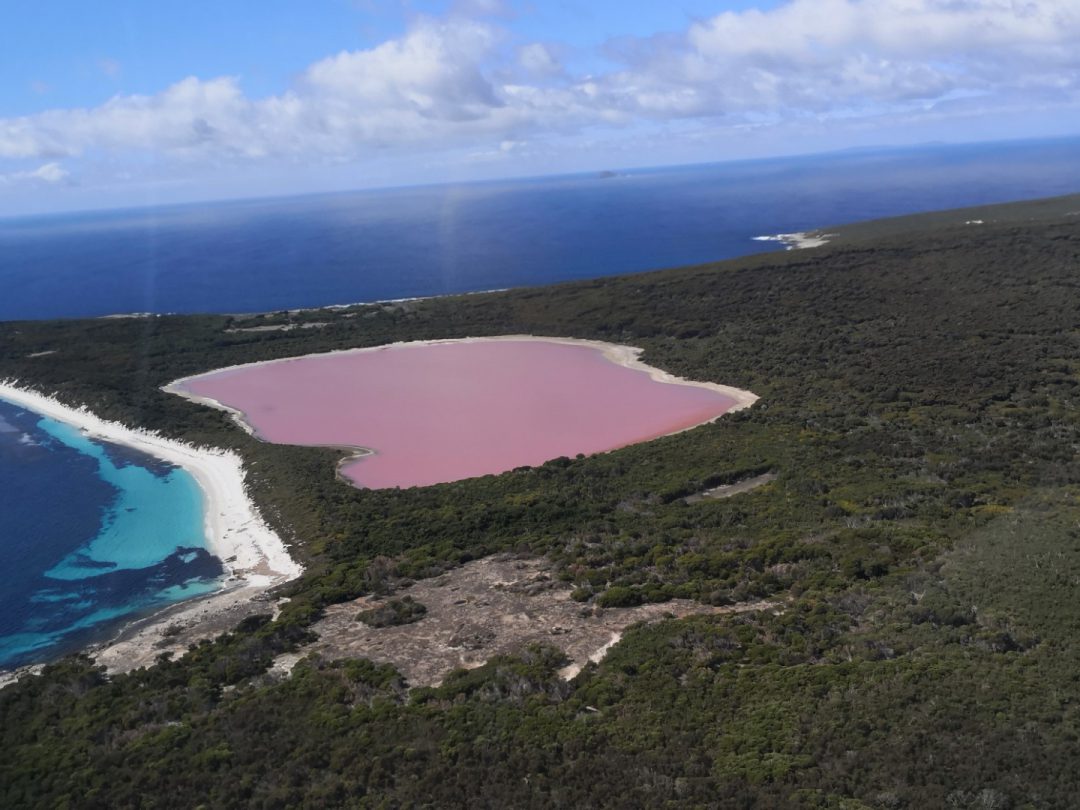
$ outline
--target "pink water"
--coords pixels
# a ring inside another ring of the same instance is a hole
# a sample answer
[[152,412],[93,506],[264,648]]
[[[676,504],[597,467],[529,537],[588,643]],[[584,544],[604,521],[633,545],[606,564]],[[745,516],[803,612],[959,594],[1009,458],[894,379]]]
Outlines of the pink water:
[[734,406],[734,400],[705,388],[655,382],[646,372],[630,369],[607,360],[598,348],[549,342],[500,341],[388,347],[372,351],[311,356],[206,374],[185,382],[183,389],[241,411],[260,438],[274,443],[372,448],[376,453],[345,464],[341,473],[360,486],[376,488],[428,485],[537,465],[557,457],[600,452],[665,435],[719,416]]

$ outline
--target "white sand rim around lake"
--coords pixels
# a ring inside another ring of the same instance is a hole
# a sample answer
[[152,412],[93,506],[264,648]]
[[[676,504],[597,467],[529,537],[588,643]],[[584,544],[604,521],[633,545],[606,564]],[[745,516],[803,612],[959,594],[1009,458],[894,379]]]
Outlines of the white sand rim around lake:
[[[174,394],[199,404],[211,406],[229,413],[234,421],[246,432],[253,436],[257,434],[242,412],[211,398],[197,395],[184,389],[184,384],[188,381],[209,375],[245,368],[298,361],[305,358],[364,353],[402,348],[431,346],[449,344],[506,341],[513,342],[532,341],[591,347],[600,351],[608,361],[627,368],[647,373],[654,382],[705,388],[734,400],[734,405],[724,413],[736,412],[751,406],[760,398],[752,392],[717,383],[689,380],[643,363],[640,358],[644,350],[637,347],[594,340],[530,335],[503,335],[499,336],[393,342],[376,346],[337,350],[227,366],[176,380],[162,387],[163,392]],[[675,432],[679,433],[719,419],[721,415]],[[363,455],[372,451],[360,448]]]
[[[211,637],[229,628],[220,626],[220,620],[242,609],[244,605],[273,586],[298,577],[303,568],[289,555],[284,543],[263,520],[245,490],[243,462],[237,454],[213,447],[196,447],[149,431],[130,428],[95,416],[89,409],[69,407],[41,393],[17,386],[17,381],[0,381],[0,398],[81,430],[90,437],[131,448],[176,465],[191,474],[203,492],[207,551],[220,558],[229,574],[224,590],[163,609],[159,615],[138,622],[135,632],[122,631],[118,640],[90,651],[93,657],[113,672],[122,672],[151,663],[161,650],[165,621],[189,625],[192,632],[186,635],[185,642],[201,637]],[[199,624],[207,626],[205,632],[200,632]]]

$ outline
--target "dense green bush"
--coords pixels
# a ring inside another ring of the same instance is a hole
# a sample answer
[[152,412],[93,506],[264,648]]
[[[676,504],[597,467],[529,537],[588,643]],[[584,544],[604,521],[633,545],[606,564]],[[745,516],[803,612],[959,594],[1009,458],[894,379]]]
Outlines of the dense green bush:
[[[884,237],[866,236],[832,249],[769,255],[716,265],[486,295],[307,313],[0,324],[0,377],[13,377],[114,418],[239,451],[248,462],[248,488],[308,567],[276,620],[254,619],[179,659],[110,679],[77,657],[0,692],[0,807],[486,807],[1070,807],[1080,791],[1080,701],[1077,694],[1080,558],[1080,296],[1080,224],[1076,217],[1015,224],[989,224]],[[763,398],[755,407],[698,429],[619,451],[424,489],[362,491],[335,477],[338,450],[261,445],[221,415],[159,391],[171,379],[229,364],[396,340],[512,333],[599,338],[642,346],[646,361],[682,376],[748,387]],[[720,605],[770,596],[775,611],[691,618],[632,628],[602,662],[567,683],[557,675],[565,660],[556,650],[536,648],[449,676],[439,688],[411,690],[390,666],[306,659],[283,681],[266,672],[275,655],[301,649],[323,607],[430,575],[497,551],[546,554],[577,599],[607,608],[679,597]],[[778,474],[769,486],[731,499],[685,503],[684,495],[765,471]],[[235,333],[225,327],[328,320],[327,328]]]
[[378,606],[361,612],[356,617],[357,621],[361,622],[373,627],[381,627],[398,626],[420,621],[427,613],[427,607],[408,596],[399,598],[393,598]]

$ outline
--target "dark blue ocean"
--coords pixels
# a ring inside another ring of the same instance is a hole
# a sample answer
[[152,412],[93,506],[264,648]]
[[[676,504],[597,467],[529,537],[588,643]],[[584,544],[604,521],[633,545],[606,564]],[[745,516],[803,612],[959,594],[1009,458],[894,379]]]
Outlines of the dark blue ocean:
[[201,490],[187,472],[115,445],[90,440],[70,426],[39,416],[0,398],[0,612],[0,668],[49,659],[108,636],[129,618],[221,587],[222,564],[206,550]]
[[371,191],[281,199],[178,206],[145,210],[0,220],[0,319],[71,317],[133,312],[250,312],[531,285],[702,262],[776,249],[751,237],[928,210],[1080,192],[1080,140],[1068,140],[870,151],[686,167],[463,185]]
[[[540,284],[700,262],[777,249],[752,237],[921,211],[1080,192],[1080,139],[877,151],[456,186],[441,186],[111,212],[0,220],[0,319],[33,319],[135,312],[251,312]],[[0,402],[0,667],[53,657],[110,632],[132,615],[218,587],[221,565],[206,552],[198,490],[186,472],[83,438],[74,430]]]

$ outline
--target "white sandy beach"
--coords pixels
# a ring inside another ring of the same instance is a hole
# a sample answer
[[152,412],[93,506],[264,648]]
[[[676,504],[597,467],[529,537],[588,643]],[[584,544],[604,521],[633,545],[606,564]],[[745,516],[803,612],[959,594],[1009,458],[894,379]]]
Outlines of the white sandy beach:
[[[69,407],[48,396],[20,386],[17,381],[0,381],[0,397],[40,414],[76,427],[88,436],[132,448],[181,467],[193,476],[204,494],[205,530],[208,551],[222,560],[228,573],[224,590],[194,602],[191,606],[175,606],[165,610],[172,622],[203,619],[249,601],[274,586],[299,576],[303,568],[291,557],[279,536],[267,526],[246,493],[242,460],[234,453],[215,448],[197,447],[147,431],[104,420],[84,408]],[[138,651],[161,640],[161,628],[153,621],[143,621],[135,635],[123,634],[124,640],[94,650],[95,659],[114,670],[125,670],[148,662]]]

